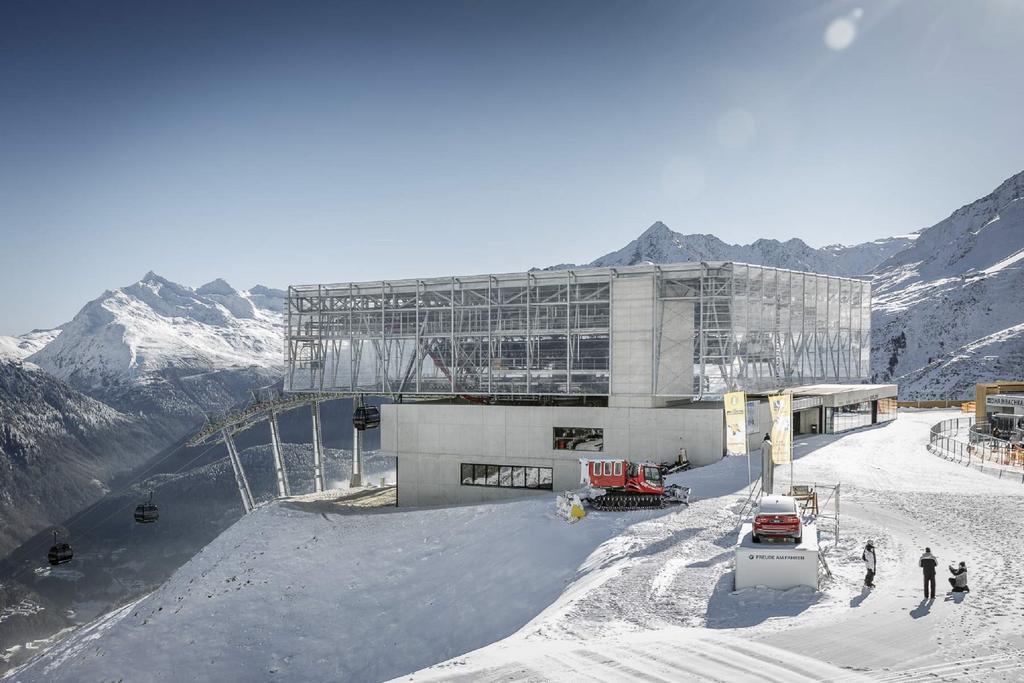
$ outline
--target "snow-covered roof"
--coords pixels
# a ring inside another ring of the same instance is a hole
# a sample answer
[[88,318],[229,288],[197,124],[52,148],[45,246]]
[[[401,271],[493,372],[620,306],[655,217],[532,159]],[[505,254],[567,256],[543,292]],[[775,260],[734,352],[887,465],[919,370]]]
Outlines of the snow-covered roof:
[[831,407],[881,398],[895,398],[898,393],[898,386],[894,384],[821,384],[789,388],[783,391],[796,396],[819,396],[823,398],[823,405]]

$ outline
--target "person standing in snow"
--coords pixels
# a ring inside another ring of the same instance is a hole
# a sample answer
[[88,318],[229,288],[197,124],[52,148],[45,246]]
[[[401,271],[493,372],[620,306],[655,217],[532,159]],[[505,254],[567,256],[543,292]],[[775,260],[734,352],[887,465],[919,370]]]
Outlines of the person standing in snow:
[[862,554],[862,560],[864,561],[866,569],[866,574],[864,582],[865,586],[872,588],[874,587],[873,581],[876,569],[876,558],[874,546],[872,541],[868,540]]
[[919,565],[922,569],[923,573],[925,599],[934,599],[935,594],[937,559],[931,553],[930,547],[926,547],[924,553],[919,561]]
[[961,561],[956,569],[950,564],[949,569],[953,577],[948,579],[950,583],[953,592],[961,592],[965,593],[970,591],[967,584],[967,570],[965,561]]

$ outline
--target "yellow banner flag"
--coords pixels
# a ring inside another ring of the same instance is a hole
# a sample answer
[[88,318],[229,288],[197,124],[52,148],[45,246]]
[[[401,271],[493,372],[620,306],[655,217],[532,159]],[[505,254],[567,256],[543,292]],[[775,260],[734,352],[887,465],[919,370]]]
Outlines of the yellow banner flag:
[[726,454],[732,456],[747,455],[746,413],[746,401],[744,391],[726,393],[724,397],[726,433]]
[[792,459],[792,429],[791,396],[787,394],[768,397],[772,422],[771,435],[771,444],[772,459],[775,464],[789,463]]

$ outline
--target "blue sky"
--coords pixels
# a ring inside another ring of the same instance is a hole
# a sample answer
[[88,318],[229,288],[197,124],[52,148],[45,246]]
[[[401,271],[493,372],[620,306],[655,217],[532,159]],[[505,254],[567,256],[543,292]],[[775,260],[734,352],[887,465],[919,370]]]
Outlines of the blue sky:
[[1024,44],[1024,3],[1009,0],[872,2],[489,1],[443,2],[62,2],[11,0],[0,5],[0,288],[0,335],[60,324],[103,290],[131,283],[150,270],[193,287],[220,276],[238,287],[518,270],[566,261],[585,262],[624,245],[657,219],[680,232],[709,232],[731,242],[798,237],[815,246],[868,240],[929,226],[1024,168],[1020,45]]

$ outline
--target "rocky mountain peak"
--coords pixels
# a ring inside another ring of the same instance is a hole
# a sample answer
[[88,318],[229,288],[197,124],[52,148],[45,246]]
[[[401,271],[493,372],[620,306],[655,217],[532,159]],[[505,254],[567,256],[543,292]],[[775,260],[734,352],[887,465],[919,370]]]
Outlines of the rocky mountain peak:
[[201,286],[195,292],[200,295],[236,295],[239,293],[227,282],[223,278],[218,278]]

